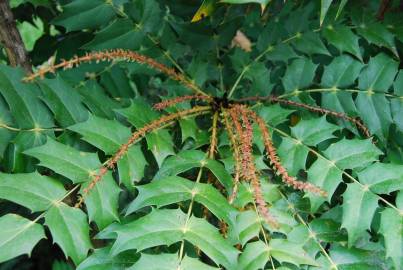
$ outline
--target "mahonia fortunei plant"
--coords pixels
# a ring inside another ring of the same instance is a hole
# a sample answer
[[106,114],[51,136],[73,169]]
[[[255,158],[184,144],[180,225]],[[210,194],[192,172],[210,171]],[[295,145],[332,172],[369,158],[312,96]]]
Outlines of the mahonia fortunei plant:
[[[195,24],[189,22],[193,14],[186,11],[187,3],[143,0],[112,2],[77,0],[63,6],[63,12],[51,23],[63,26],[75,45],[60,46],[61,55],[71,46],[86,50],[82,55],[41,66],[30,76],[20,70],[0,65],[0,94],[2,154],[2,172],[0,176],[0,197],[7,207],[0,219],[0,262],[17,263],[44,238],[51,238],[67,259],[66,267],[74,265],[79,269],[399,269],[403,263],[403,160],[400,137],[403,133],[403,73],[399,68],[402,37],[398,26],[399,18],[385,16],[383,23],[371,17],[372,3],[365,14],[351,3],[351,10],[342,12],[339,5],[327,6],[325,19],[312,3],[273,2],[263,10],[258,6],[228,6],[217,4],[213,13]],[[241,35],[248,48],[234,46],[235,35]],[[85,29],[95,30],[90,40]],[[24,209],[8,210],[18,204]]]

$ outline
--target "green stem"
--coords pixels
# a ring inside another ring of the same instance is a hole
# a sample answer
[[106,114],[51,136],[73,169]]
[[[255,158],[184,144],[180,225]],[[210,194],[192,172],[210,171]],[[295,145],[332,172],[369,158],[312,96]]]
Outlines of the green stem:
[[279,96],[279,98],[286,98],[290,97],[297,96],[304,93],[317,93],[328,92],[332,93],[343,92],[357,93],[378,94],[382,94],[388,97],[393,98],[403,99],[403,96],[400,96],[392,94],[379,91],[367,91],[356,89],[343,89],[335,87],[331,88],[322,88],[314,89],[298,90],[288,93]]
[[309,237],[314,239],[315,243],[316,242],[320,249],[322,253],[327,259],[330,262],[332,270],[338,270],[337,264],[333,261],[329,255],[320,243],[319,239],[317,239],[316,234],[304,220],[301,216],[295,209],[294,205],[288,201],[288,200],[284,194],[279,190],[279,192],[283,199],[287,202],[288,206],[288,208],[292,211],[293,215],[295,215],[301,223],[302,224],[306,227],[309,232]]
[[[270,46],[255,58],[250,64],[245,66],[241,72],[233,86],[230,91],[228,95],[228,98],[230,98],[233,94],[236,88],[240,82],[248,68],[254,63],[260,60],[264,55],[273,50],[274,47],[280,44],[289,42],[297,38],[300,38],[302,35],[302,33],[298,32],[296,34],[288,38],[281,41],[273,46]],[[314,29],[313,32],[317,32],[321,30],[320,28],[318,29]]]
[[[210,151],[207,151],[205,157],[200,163],[201,163],[199,171],[196,180],[195,185],[199,183],[200,183],[202,174],[206,163],[205,159],[209,157],[214,150],[214,144],[216,143],[211,143],[212,147],[211,146]],[[186,230],[193,209],[194,201],[194,196],[192,192],[192,196],[190,204],[187,213],[187,215],[184,227]],[[179,252],[179,259],[182,261],[184,254],[184,246],[185,242],[186,241],[182,240]],[[218,113],[215,113],[213,117],[213,122],[212,126],[215,127],[217,126],[218,118]],[[212,136],[216,136],[214,129],[213,132]],[[211,158],[215,158],[213,154]],[[213,141],[216,138],[212,138]]]
[[248,65],[244,67],[241,73],[238,77],[236,81],[230,91],[228,95],[228,98],[230,98],[234,92],[240,82],[243,77],[244,73],[249,69],[249,65]]
[[154,44],[155,45],[162,51],[164,56],[179,70],[182,74],[185,74],[184,70],[180,67],[180,66],[171,56],[169,52],[161,47],[156,39],[155,39],[149,34],[147,34],[147,36]]
[[[269,243],[268,238],[270,237],[268,237],[264,228],[262,224],[262,221],[263,219],[259,213],[259,211],[257,209],[256,203],[253,201],[254,210],[257,215],[259,218],[259,224],[260,230],[263,236],[264,241],[266,246],[269,247]],[[269,256],[272,267],[273,270],[276,270],[273,259],[270,253]],[[251,194],[253,194],[253,192],[254,191],[250,190]]]
[[59,204],[66,198],[74,192],[81,186],[79,185],[77,185],[74,187],[64,195],[63,196],[63,197],[58,200],[51,203],[48,209],[47,209],[43,212],[36,218],[30,223],[26,226],[25,225],[24,229],[17,233],[18,234],[22,233],[29,228],[35,224],[42,218],[45,216],[47,211],[52,208],[58,205]]
[[[188,223],[190,219],[191,214],[193,209],[194,201],[194,197],[193,194],[191,200],[187,213],[187,215],[184,227],[187,228]],[[182,240],[179,252],[179,259],[182,261],[184,254],[184,246],[185,242],[186,241]],[[204,166],[205,165],[201,165],[197,177],[195,184],[196,182],[196,184],[200,182]]]
[[22,129],[9,126],[5,124],[0,124],[0,128],[4,128],[10,130],[10,131],[21,132],[33,132],[50,131],[63,131],[66,129],[62,128],[40,128],[40,127],[29,129]]
[[[328,159],[314,149],[306,145],[302,142],[302,145],[308,149],[311,152],[329,163],[329,165],[337,169],[344,175],[352,181],[356,183],[362,187],[362,188],[366,188],[366,187],[352,176],[340,168],[332,161]],[[301,144],[301,141],[298,140],[291,136],[285,132],[272,126],[268,124],[270,128],[283,136],[288,138],[292,140],[295,144]],[[403,215],[403,210],[400,210],[392,204],[385,199],[370,190],[369,190],[371,193],[378,197],[378,199],[399,213],[399,215]]]

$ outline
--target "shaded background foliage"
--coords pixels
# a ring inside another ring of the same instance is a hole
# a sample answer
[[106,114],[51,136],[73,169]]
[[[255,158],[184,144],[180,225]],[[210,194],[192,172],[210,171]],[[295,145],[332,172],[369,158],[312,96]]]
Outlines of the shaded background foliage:
[[[14,233],[0,231],[0,269],[73,269],[75,264],[80,269],[148,269],[151,263],[171,269],[177,268],[177,254],[182,238],[186,240],[186,256],[182,263],[183,269],[211,269],[220,265],[228,269],[340,269],[400,269],[403,265],[403,153],[403,74],[401,61],[403,46],[403,25],[399,1],[393,1],[383,19],[379,20],[380,1],[349,1],[335,20],[341,2],[334,1],[323,17],[323,1],[274,1],[263,11],[258,4],[234,5],[217,4],[211,15],[196,23],[190,23],[201,1],[126,0],[106,1],[97,0],[53,1],[11,1],[15,16],[34,65],[48,65],[89,51],[119,48],[135,50],[187,74],[198,85],[216,97],[233,90],[233,98],[275,95],[361,117],[375,137],[376,146],[361,137],[352,125],[338,119],[322,117],[306,111],[277,105],[257,105],[257,111],[268,123],[283,163],[290,173],[320,186],[329,193],[328,199],[293,191],[283,186],[273,175],[264,159],[262,142],[256,139],[254,155],[265,179],[274,178],[263,186],[266,198],[281,225],[279,231],[264,225],[271,232],[269,247],[264,243],[259,220],[250,205],[251,196],[248,184],[243,185],[234,206],[229,205],[219,191],[211,185],[200,184],[191,223],[194,227],[194,235],[178,235],[186,218],[182,210],[188,207],[194,180],[209,140],[209,118],[179,120],[179,125],[150,134],[141,144],[134,146],[118,165],[118,173],[109,173],[87,200],[85,212],[71,207],[93,171],[129,137],[132,126],[139,128],[159,115],[148,105],[163,98],[183,95],[189,93],[183,86],[139,64],[118,62],[84,64],[34,84],[22,84],[23,71],[0,65],[0,153],[1,159],[0,194],[1,228],[25,229],[10,242],[1,242]],[[206,167],[223,183],[230,182],[234,164],[226,135],[220,134],[219,161],[210,160]],[[237,30],[241,30],[253,43],[251,53],[230,45]],[[223,219],[229,226],[226,240],[213,228]],[[161,242],[149,243],[161,229],[173,231]],[[210,210],[209,223],[196,217],[203,217],[203,204]],[[235,244],[244,250],[238,259]],[[11,247],[16,251],[15,255],[4,253]],[[125,239],[133,239],[135,244],[126,245]],[[3,51],[0,59],[8,63]],[[31,258],[23,254],[29,253],[34,245]],[[31,226],[28,220],[34,220],[38,223]]]

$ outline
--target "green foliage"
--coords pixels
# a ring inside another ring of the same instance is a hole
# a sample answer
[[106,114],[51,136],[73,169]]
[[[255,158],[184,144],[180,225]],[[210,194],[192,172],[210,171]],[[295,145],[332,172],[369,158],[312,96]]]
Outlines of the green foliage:
[[12,214],[8,214],[0,217],[0,224],[2,229],[1,236],[0,234],[2,240],[0,244],[0,249],[1,253],[0,260],[2,261],[6,261],[11,259],[22,254],[30,254],[32,249],[40,239],[45,238],[44,230],[42,226],[22,217],[18,215]]
[[43,211],[47,210],[51,204],[59,198],[65,195],[66,191],[61,183],[56,180],[49,177],[43,176],[36,172],[32,173],[12,174],[1,174],[1,189],[0,198],[12,201],[18,204],[26,207],[32,211],[32,212]]
[[92,246],[89,237],[89,228],[86,214],[79,209],[73,208],[61,203],[56,205],[46,212],[45,219],[45,223],[48,227],[52,235],[54,242],[58,244],[66,255],[70,257],[76,265],[78,264],[86,258],[88,251]]
[[[392,259],[395,267],[398,269],[403,265],[402,256],[403,252],[402,247],[402,243],[403,239],[402,234],[402,226],[403,220],[401,214],[400,216],[393,213],[391,209],[385,209],[381,214],[381,225],[380,232],[384,234],[385,236],[386,256]],[[402,197],[402,192],[400,192],[400,197]],[[400,206],[400,210],[402,209]]]
[[[403,73],[401,64],[403,35],[397,1],[393,1],[383,20],[376,20],[380,1],[213,1],[119,0],[109,1],[61,0],[50,3],[30,0],[12,2],[18,23],[24,23],[29,10],[43,22],[42,36],[35,40],[31,54],[34,64],[43,66],[94,50],[121,48],[138,51],[188,76],[190,80],[211,96],[220,97],[226,92],[232,100],[273,94],[282,98],[359,117],[373,136],[366,139],[351,122],[329,115],[320,115],[300,107],[249,101],[245,102],[266,122],[281,161],[290,175],[314,184],[328,193],[325,197],[293,190],[282,183],[274,173],[265,153],[261,130],[254,126],[253,151],[265,201],[279,224],[278,229],[267,224],[256,209],[252,183],[241,182],[233,202],[227,201],[234,189],[235,162],[229,138],[223,127],[224,123],[218,122],[218,146],[213,156],[208,154],[212,131],[211,114],[188,117],[154,130],[130,147],[113,168],[92,189],[91,181],[104,163],[128,141],[133,131],[146,127],[162,115],[193,107],[195,102],[185,102],[159,112],[151,107],[153,103],[170,98],[192,94],[184,85],[138,63],[117,61],[84,63],[73,69],[60,70],[32,83],[24,83],[22,70],[0,64],[0,269],[25,269],[39,261],[52,269],[274,269],[281,270],[310,269],[342,270],[347,269],[401,269],[403,264]],[[245,35],[252,48],[251,53],[230,44],[239,29]],[[81,195],[84,201],[84,208],[73,207]]]

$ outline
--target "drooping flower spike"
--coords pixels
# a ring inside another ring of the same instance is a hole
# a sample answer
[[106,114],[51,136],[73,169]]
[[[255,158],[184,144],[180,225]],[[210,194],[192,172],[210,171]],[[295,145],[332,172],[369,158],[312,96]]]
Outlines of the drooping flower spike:
[[129,50],[116,49],[107,51],[92,52],[80,57],[75,57],[69,61],[64,60],[60,63],[39,69],[36,73],[27,76],[23,81],[30,82],[38,78],[42,78],[48,73],[53,73],[58,69],[68,69],[76,67],[83,63],[106,61],[110,62],[120,60],[144,64],[159,71],[193,91],[196,95],[188,95],[162,101],[154,105],[154,109],[161,110],[186,101],[199,101],[208,103],[208,106],[195,106],[191,109],[183,110],[165,115],[135,131],[126,143],[122,145],[117,152],[100,167],[97,174],[93,176],[88,185],[83,190],[82,194],[75,207],[80,207],[84,201],[86,196],[105,175],[109,169],[114,169],[117,163],[127,152],[130,146],[142,139],[148,133],[168,125],[184,117],[189,117],[209,113],[213,113],[213,126],[208,156],[213,159],[217,143],[217,118],[221,116],[230,141],[234,156],[235,167],[232,193],[229,198],[229,203],[233,202],[238,192],[240,179],[250,182],[257,210],[263,219],[274,228],[280,225],[270,213],[262,192],[259,176],[259,172],[256,167],[253,155],[253,131],[252,124],[256,123],[261,132],[267,156],[273,169],[280,177],[284,183],[294,188],[326,196],[326,192],[310,183],[300,181],[289,175],[287,169],[282,165],[272,141],[269,131],[264,120],[248,107],[244,102],[261,100],[303,108],[316,113],[326,114],[349,121],[354,124],[366,137],[370,137],[369,131],[359,119],[351,117],[345,114],[280,98],[275,96],[246,98],[236,101],[228,100],[226,95],[221,98],[214,98],[206,94],[186,76],[148,57]]
[[113,169],[117,163],[127,152],[130,146],[142,139],[146,134],[158,129],[171,122],[187,116],[199,115],[210,111],[210,106],[201,106],[199,107],[195,107],[187,110],[183,110],[178,112],[163,116],[153,121],[132,133],[132,135],[127,142],[120,147],[117,151],[106,163],[106,164],[99,168],[99,172],[93,177],[87,187],[83,191],[82,195],[76,204],[76,207],[80,207],[84,201],[85,197],[105,175],[109,169]]
[[31,82],[37,78],[44,78],[45,75],[49,73],[55,73],[59,69],[70,69],[78,66],[84,63],[89,63],[93,61],[97,62],[108,62],[117,61],[136,62],[140,64],[144,64],[155,70],[162,72],[170,78],[181,83],[183,85],[199,95],[208,96],[202,90],[183,74],[175,72],[175,69],[170,68],[149,57],[130,50],[118,49],[112,49],[114,50],[99,51],[87,53],[83,56],[76,56],[69,60],[64,60],[60,63],[41,68],[36,72],[25,77],[22,81]]
[[280,159],[277,154],[276,149],[273,144],[270,136],[269,131],[263,119],[257,115],[254,111],[248,110],[250,116],[258,125],[262,133],[263,139],[267,154],[271,164],[273,165],[273,168],[276,172],[280,176],[284,183],[294,188],[299,190],[303,190],[322,195],[323,196],[327,196],[326,192],[312,184],[307,182],[298,181],[296,178],[289,175],[286,168],[281,164]]
[[253,129],[249,117],[246,112],[243,105],[233,105],[229,112],[231,119],[234,124],[236,137],[241,150],[240,157],[236,158],[241,160],[242,171],[241,174],[243,179],[251,183],[254,199],[259,213],[266,222],[270,225],[275,228],[279,228],[279,225],[275,218],[270,214],[266,203],[264,199],[253,157],[252,151],[252,147]]
[[252,101],[268,101],[272,103],[280,103],[285,105],[303,108],[312,112],[321,114],[326,115],[330,115],[337,118],[345,120],[350,122],[358,128],[366,138],[370,138],[371,136],[369,129],[365,126],[359,118],[352,117],[347,115],[343,113],[330,110],[315,106],[309,105],[302,103],[284,99],[271,95],[266,97],[251,97],[240,99],[239,102]]
[[175,105],[181,103],[192,100],[203,101],[211,102],[213,100],[211,97],[202,95],[185,95],[187,96],[182,96],[170,99],[164,100],[158,103],[154,104],[153,108],[156,110],[160,110],[159,111],[164,109]]

